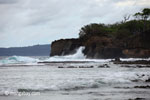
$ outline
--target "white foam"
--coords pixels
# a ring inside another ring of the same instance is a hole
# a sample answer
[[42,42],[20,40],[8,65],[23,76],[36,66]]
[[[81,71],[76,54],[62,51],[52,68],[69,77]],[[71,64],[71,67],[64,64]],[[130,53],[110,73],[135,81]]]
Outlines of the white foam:
[[76,53],[71,55],[59,56],[54,56],[49,58],[43,61],[74,61],[85,60],[86,56],[81,52],[83,51],[85,47],[79,47],[76,51]]
[[85,59],[86,57],[83,53],[83,49],[84,51],[85,47],[80,46],[82,47],[78,47],[80,48],[76,51],[76,53],[72,55],[63,56],[66,58],[71,59]]
[[13,64],[30,64],[30,65],[34,63],[34,64],[38,62],[40,60],[33,58],[29,57],[17,56],[11,56],[9,57],[8,57],[4,59],[0,60],[0,65]]
[[[45,58],[41,60],[37,58],[28,57],[20,56],[13,56],[6,58],[0,60],[0,65],[7,65],[16,64],[20,65],[18,64],[23,65],[21,64],[26,65],[40,65],[36,62],[51,62],[56,61],[56,62],[71,61],[86,61],[99,62],[104,63],[109,62],[113,59],[87,59],[85,55],[83,54],[83,50],[86,48],[82,46],[77,49],[75,54],[68,55],[62,56],[55,56],[47,58]],[[121,61],[131,61],[144,60],[148,60],[146,61],[150,60],[150,58],[120,58]]]
[[121,61],[131,61],[144,60],[149,61],[150,59],[150,58],[120,58]]
[[108,62],[112,60],[113,59],[87,59],[85,55],[83,54],[83,50],[86,48],[82,46],[77,49],[75,54],[63,56],[54,56],[49,58],[45,60],[42,61],[51,61],[49,62],[54,61],[58,61],[56,62],[63,61],[87,61],[100,62]]
[[[16,70],[12,69],[13,75],[8,72],[7,75],[8,75],[7,78],[5,74],[0,74],[1,76],[1,83],[5,84],[5,86],[1,87],[0,86],[0,91],[4,90],[4,91],[8,88],[2,88],[4,87],[8,87],[9,91],[11,91],[19,89],[24,89],[39,90],[43,91],[44,90],[71,90],[82,89],[95,88],[99,88],[112,85],[121,84],[127,84],[131,85],[135,82],[131,82],[134,80],[138,80],[143,82],[149,78],[150,76],[150,72],[144,69],[135,69],[131,71],[132,70],[122,69],[102,69],[98,70],[98,69],[77,70],[73,69],[69,70],[61,69],[61,71],[57,69],[53,69],[49,70],[46,67],[42,68],[38,67],[40,68],[30,68],[30,72],[27,68],[23,69],[24,71],[21,71],[22,69],[17,69],[17,73]],[[16,80],[21,80],[19,81],[16,84]],[[14,86],[10,85],[15,82]],[[24,72],[29,73],[27,74],[23,74]],[[8,79],[8,81],[4,81],[7,79]],[[17,78],[15,78],[16,76],[17,74]]]

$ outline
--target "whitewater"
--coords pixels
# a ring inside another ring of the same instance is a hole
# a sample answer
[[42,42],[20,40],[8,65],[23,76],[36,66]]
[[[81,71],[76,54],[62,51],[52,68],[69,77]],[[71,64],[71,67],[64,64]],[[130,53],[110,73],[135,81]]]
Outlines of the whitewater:
[[[16,56],[4,57],[0,57],[0,65],[38,65],[38,62],[55,62],[53,61],[57,62],[70,61],[85,61],[100,62],[110,62],[111,60],[115,60],[113,59],[87,59],[85,55],[81,52],[84,50],[84,47],[81,47],[77,49],[75,54],[68,55],[64,56],[60,56],[46,57],[34,57],[20,56]],[[150,58],[145,59],[143,58],[144,59],[140,58],[120,58],[120,60],[125,61],[130,61],[145,60],[150,60]]]
[[[81,48],[77,49],[75,54],[63,56],[45,57],[30,57],[20,56],[0,57],[0,100],[42,100],[40,99],[49,100],[94,100],[133,100],[139,98],[139,100],[150,100],[150,95],[149,97],[150,92],[149,88],[138,88],[138,86],[150,86],[150,82],[145,82],[150,79],[150,68],[128,68],[122,67],[118,64],[114,64],[110,61],[114,59],[86,59],[86,56],[82,52],[84,49],[84,47],[79,47]],[[146,59],[134,58],[129,58],[127,59],[121,58],[122,62],[123,61],[150,60],[150,58]],[[20,93],[34,93],[32,92],[39,93],[38,95],[29,95],[31,96],[23,95],[14,95]],[[110,67],[107,68],[103,67],[98,67],[106,64]],[[49,63],[38,63],[40,62],[51,62]],[[93,66],[91,68],[87,66]],[[68,63],[68,61],[71,62],[72,63]],[[133,65],[136,66],[136,64]]]

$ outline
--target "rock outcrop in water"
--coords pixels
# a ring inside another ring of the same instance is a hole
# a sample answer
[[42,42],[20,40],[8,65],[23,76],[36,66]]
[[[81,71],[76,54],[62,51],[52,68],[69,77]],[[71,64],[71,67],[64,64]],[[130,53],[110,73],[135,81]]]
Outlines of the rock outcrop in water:
[[141,34],[136,35],[130,38],[119,40],[120,39],[115,39],[111,37],[105,36],[93,36],[89,37],[86,39],[85,40],[81,38],[82,39],[66,39],[54,41],[51,46],[51,56],[60,55],[66,55],[75,53],[76,49],[80,47],[81,46],[85,46],[85,50],[83,52],[87,57],[88,58],[111,58],[122,57],[126,57],[141,58],[150,57],[150,31],[149,31],[143,35]]
[[73,54],[77,51],[75,50],[82,45],[82,41],[78,39],[62,39],[60,40],[59,40],[52,42],[51,49],[52,47],[51,52],[51,54],[49,55],[54,56],[59,55],[57,56],[64,55]]
[[85,48],[83,52],[86,56],[88,58],[113,58],[126,57],[139,58],[143,58],[150,57],[150,20],[141,19],[139,20],[132,20],[128,21],[110,25],[98,24],[93,24],[87,25],[81,28],[79,35],[79,38],[75,39],[64,39],[58,40],[53,42],[51,46],[51,52],[50,56],[61,55],[66,55],[75,53],[76,49],[80,47],[80,46],[84,46]]

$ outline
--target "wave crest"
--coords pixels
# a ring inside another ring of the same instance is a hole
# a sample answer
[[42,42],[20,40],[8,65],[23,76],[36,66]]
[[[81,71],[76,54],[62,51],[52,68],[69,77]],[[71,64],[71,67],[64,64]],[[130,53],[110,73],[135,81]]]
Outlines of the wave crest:
[[0,61],[1,66],[2,65],[9,64],[16,64],[29,63],[36,63],[40,60],[33,58],[29,57],[17,56],[12,56],[5,58],[1,60]]

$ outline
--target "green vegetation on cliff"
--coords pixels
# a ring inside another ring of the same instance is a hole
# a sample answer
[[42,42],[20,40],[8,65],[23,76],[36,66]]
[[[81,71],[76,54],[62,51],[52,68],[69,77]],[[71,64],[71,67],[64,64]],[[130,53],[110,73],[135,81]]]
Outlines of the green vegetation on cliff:
[[148,8],[144,8],[146,9],[143,9],[141,13],[139,12],[134,14],[134,15],[132,16],[136,18],[134,20],[126,21],[122,22],[109,25],[93,23],[85,26],[81,28],[79,34],[79,38],[85,39],[84,38],[88,39],[86,38],[93,36],[108,36],[118,39],[128,38],[138,34],[144,34],[145,31],[149,31],[150,29],[150,9]]

